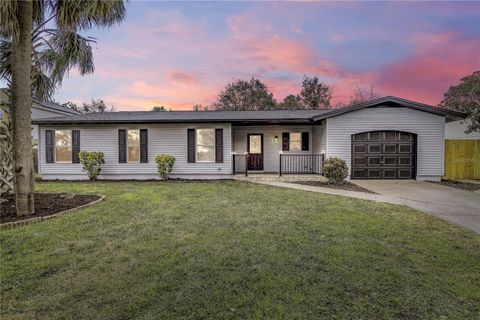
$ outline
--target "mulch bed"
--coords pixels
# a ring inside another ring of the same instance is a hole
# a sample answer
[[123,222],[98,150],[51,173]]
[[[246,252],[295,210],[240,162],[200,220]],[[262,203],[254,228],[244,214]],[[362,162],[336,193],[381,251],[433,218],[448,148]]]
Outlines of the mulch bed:
[[480,190],[480,184],[477,184],[468,182],[452,180],[443,180],[439,182],[437,181],[430,181],[433,183],[444,185],[446,186],[455,188],[470,191],[474,192],[472,191]]
[[80,195],[69,193],[35,193],[35,214],[24,216],[16,216],[15,205],[15,200],[14,196],[9,196],[6,201],[0,203],[0,223],[4,223],[24,220],[38,217],[51,215],[60,212],[84,205],[100,199],[101,197],[97,195]]
[[314,186],[327,188],[345,190],[350,191],[363,192],[367,193],[376,194],[376,193],[364,188],[350,182],[346,181],[343,184],[339,185],[331,184],[327,182],[321,181],[298,181],[292,183],[298,184]]

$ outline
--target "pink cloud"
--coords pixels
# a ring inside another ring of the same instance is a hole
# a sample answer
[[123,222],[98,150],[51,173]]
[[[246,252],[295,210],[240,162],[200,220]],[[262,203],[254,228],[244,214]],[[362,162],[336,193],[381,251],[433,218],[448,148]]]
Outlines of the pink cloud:
[[166,78],[167,80],[187,85],[194,85],[197,81],[197,80],[196,76],[192,73],[186,71],[176,70],[172,70],[167,73]]
[[476,40],[458,40],[452,32],[427,36],[422,35],[416,40],[417,48],[415,53],[399,61],[387,66],[378,72],[376,81],[380,90],[386,94],[396,95],[436,105],[441,101],[443,94],[450,86],[458,83],[461,78],[480,68],[480,43]]

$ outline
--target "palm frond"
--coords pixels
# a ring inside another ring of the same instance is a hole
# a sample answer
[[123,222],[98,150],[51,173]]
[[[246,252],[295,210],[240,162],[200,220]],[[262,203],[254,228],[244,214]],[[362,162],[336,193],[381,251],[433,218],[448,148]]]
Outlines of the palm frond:
[[123,0],[113,0],[109,1],[97,0],[58,0],[53,2],[53,10],[56,17],[57,25],[59,29],[78,30],[83,30],[91,28],[92,26],[105,27],[110,27],[123,21],[126,15],[126,9]]
[[13,36],[17,37],[18,35],[19,26],[17,18],[18,6],[17,1],[0,1],[0,28],[2,36],[3,37],[9,36]]

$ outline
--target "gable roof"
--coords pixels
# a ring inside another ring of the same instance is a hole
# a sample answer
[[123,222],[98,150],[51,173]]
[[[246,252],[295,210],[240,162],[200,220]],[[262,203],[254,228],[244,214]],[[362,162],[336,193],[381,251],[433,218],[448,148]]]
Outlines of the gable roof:
[[400,98],[392,96],[388,96],[380,98],[375,99],[366,102],[357,104],[349,107],[332,110],[330,112],[319,115],[312,118],[313,121],[319,121],[324,119],[333,117],[347,113],[359,110],[366,108],[382,106],[401,107],[411,108],[412,109],[446,117],[448,121],[458,120],[465,119],[467,115],[461,112],[451,110],[437,107]]
[[464,119],[466,114],[459,112],[435,107],[391,96],[376,99],[349,107],[338,109],[296,110],[241,111],[132,111],[110,112],[69,115],[58,117],[38,119],[33,121],[34,124],[103,124],[114,123],[118,124],[135,123],[173,123],[228,122],[234,124],[311,124],[332,117],[359,110],[366,108],[382,106],[399,107],[405,107],[446,117],[448,121]]
[[[63,115],[65,115],[65,113],[74,115],[75,114],[79,114],[79,112],[72,109],[51,101],[41,101],[37,99],[33,98],[32,97],[33,105],[32,103],[32,108],[43,109],[56,113]],[[8,89],[4,88],[0,88],[0,100],[3,102],[8,103],[9,100]]]
[[[75,114],[79,114],[81,113],[70,108],[66,107],[54,102],[49,101],[45,101],[41,102],[39,100],[33,99],[33,101],[42,107],[48,109],[53,112],[60,111],[58,112],[66,113],[74,115]],[[35,104],[32,106],[36,107]]]

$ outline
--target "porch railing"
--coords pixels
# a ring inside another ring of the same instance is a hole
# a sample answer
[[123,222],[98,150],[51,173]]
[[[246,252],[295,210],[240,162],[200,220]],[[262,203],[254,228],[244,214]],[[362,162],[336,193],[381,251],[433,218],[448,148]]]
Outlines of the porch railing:
[[244,174],[246,177],[248,174],[248,169],[247,171],[248,165],[248,155],[246,154],[235,154],[233,155],[232,164],[232,168],[233,174]]
[[324,154],[280,154],[279,159],[279,175],[286,174],[321,174],[324,172],[322,171],[324,160]]

